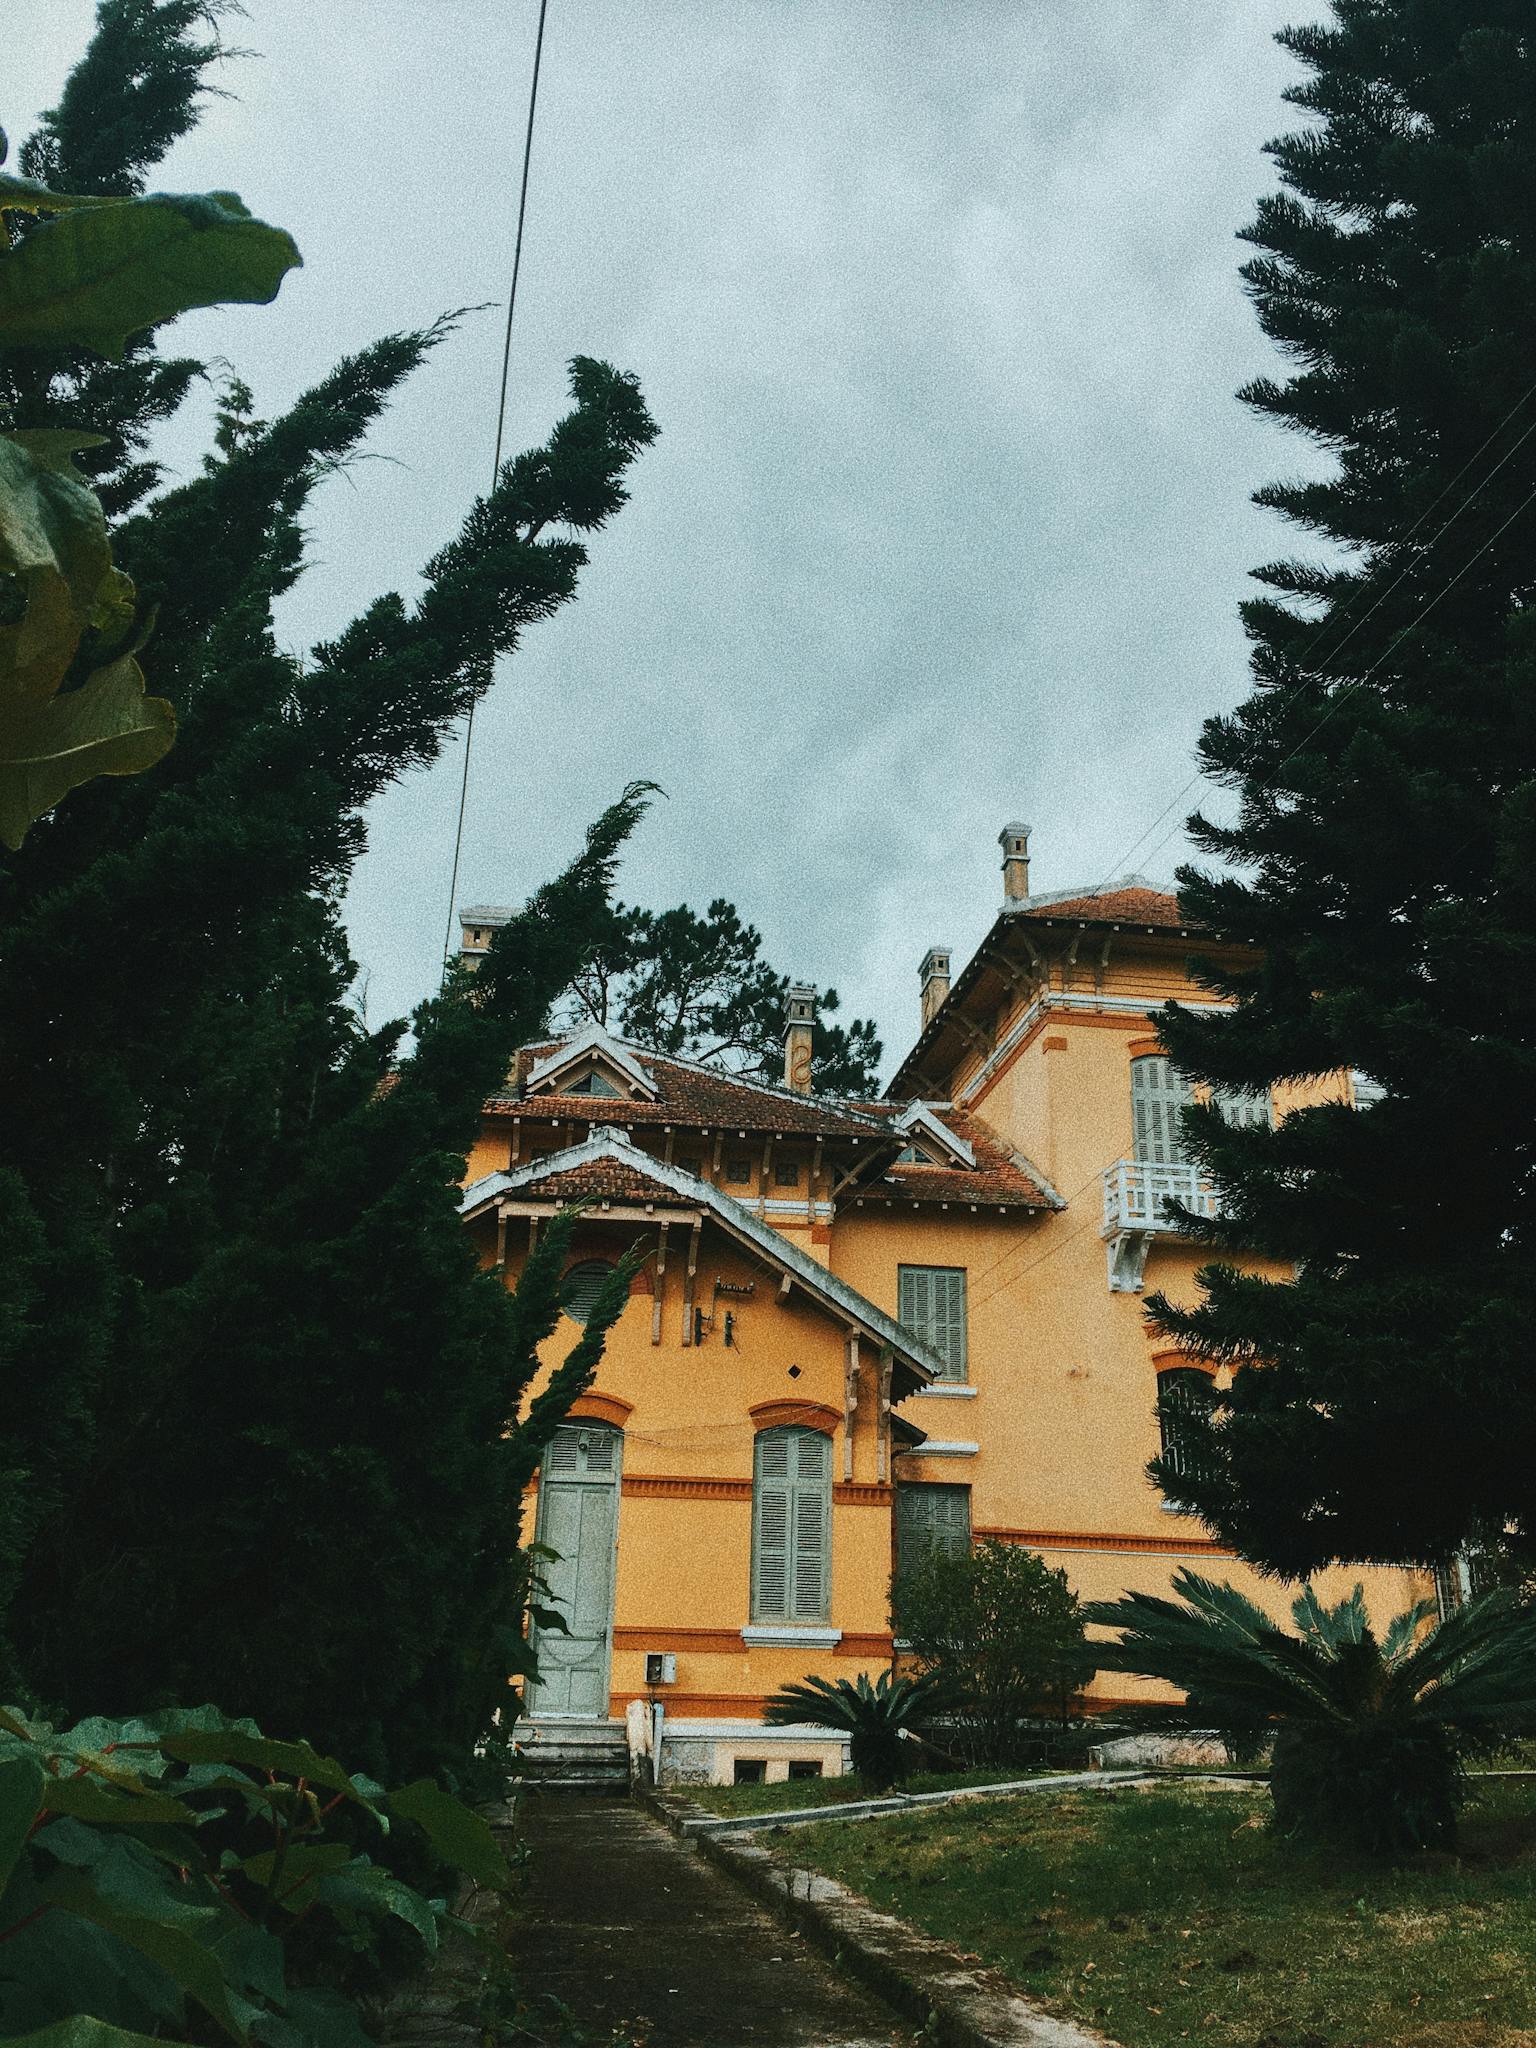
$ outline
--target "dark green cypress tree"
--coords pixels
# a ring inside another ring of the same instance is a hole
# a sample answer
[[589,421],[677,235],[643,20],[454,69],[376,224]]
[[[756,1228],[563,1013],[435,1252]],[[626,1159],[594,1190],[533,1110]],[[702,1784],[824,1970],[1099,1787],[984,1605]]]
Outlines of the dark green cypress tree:
[[[278,650],[271,607],[303,569],[302,513],[317,479],[352,454],[396,387],[451,329],[448,323],[367,347],[269,426],[243,421],[194,483],[150,499],[149,433],[169,387],[151,336],[129,351],[138,384],[61,356],[8,364],[6,424],[111,428],[103,490],[138,508],[113,536],[154,630],[141,658],[180,718],[179,742],[154,772],[79,789],[0,864],[0,1170],[0,1472],[12,1475],[0,1524],[0,1594],[19,1672],[35,1695],[77,1711],[213,1698],[281,1732],[305,1732],[381,1775],[465,1762],[503,1688],[522,1595],[516,1553],[520,1489],[559,1408],[592,1369],[599,1324],[546,1404],[506,1435],[552,1319],[547,1270],[519,1302],[477,1269],[457,1218],[456,1184],[485,1098],[606,927],[613,861],[645,798],[635,790],[602,816],[582,857],[503,931],[472,987],[456,977],[418,1013],[409,1053],[398,1025],[370,1035],[356,1018],[338,906],[371,798],[408,768],[429,762],[524,630],[570,600],[593,533],[625,502],[624,471],[656,433],[633,380],[586,358],[571,365],[573,406],[543,447],[513,460],[430,564],[414,603],[388,594],[306,661]],[[105,0],[94,45],[24,161],[79,184],[80,151],[102,190],[128,188],[190,119],[204,64],[200,7]],[[133,36],[139,92],[124,88],[122,38]]]
[[1195,1308],[1153,1299],[1153,1315],[1196,1353],[1240,1367],[1187,1478],[1153,1470],[1222,1537],[1267,1567],[1300,1574],[1334,1559],[1437,1560],[1485,1530],[1536,1538],[1536,1229],[1536,28],[1529,0],[1334,0],[1331,20],[1281,35],[1310,75],[1287,95],[1311,122],[1270,147],[1284,188],[1260,205],[1245,276],[1262,324],[1295,368],[1242,394],[1262,414],[1301,431],[1332,458],[1323,477],[1269,486],[1258,499],[1334,545],[1320,560],[1275,562],[1257,572],[1272,594],[1245,606],[1256,688],[1236,713],[1207,723],[1201,764],[1239,798],[1231,826],[1191,821],[1198,845],[1229,864],[1227,873],[1180,872],[1186,914],[1260,949],[1252,969],[1207,974],[1234,1012],[1165,1011],[1163,1041],[1191,1077],[1240,1090],[1355,1071],[1384,1091],[1369,1107],[1311,1106],[1267,1129],[1229,1130],[1210,1107],[1188,1112],[1188,1126],[1227,1206],[1205,1235],[1220,1253],[1256,1250],[1298,1264],[1294,1282],[1266,1281],[1215,1261]]

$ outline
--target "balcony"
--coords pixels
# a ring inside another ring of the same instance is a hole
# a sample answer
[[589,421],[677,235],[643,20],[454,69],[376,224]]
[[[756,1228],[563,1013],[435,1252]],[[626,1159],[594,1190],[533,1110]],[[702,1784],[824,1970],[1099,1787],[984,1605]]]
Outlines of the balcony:
[[1194,1214],[1210,1217],[1218,1215],[1218,1200],[1213,1188],[1197,1166],[1122,1159],[1104,1171],[1102,1236],[1106,1243],[1109,1291],[1140,1293],[1150,1241],[1157,1237],[1176,1239],[1182,1234],[1180,1222],[1168,1213],[1168,1203],[1177,1203]]

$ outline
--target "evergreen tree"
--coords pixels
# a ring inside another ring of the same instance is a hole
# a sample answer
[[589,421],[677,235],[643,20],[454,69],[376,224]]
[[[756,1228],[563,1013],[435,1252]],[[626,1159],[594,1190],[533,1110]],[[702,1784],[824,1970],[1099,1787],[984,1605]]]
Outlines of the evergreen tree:
[[[624,471],[656,432],[633,380],[587,358],[571,364],[573,407],[542,447],[512,460],[431,563],[414,603],[387,594],[303,662],[278,650],[271,608],[303,569],[302,515],[315,481],[349,457],[396,387],[452,329],[450,322],[372,344],[265,427],[232,384],[216,453],[196,480],[156,498],[141,453],[166,390],[151,336],[129,350],[137,385],[60,356],[9,364],[6,425],[96,427],[105,412],[116,438],[102,487],[137,508],[113,536],[153,630],[142,659],[180,719],[179,742],[152,773],[77,790],[0,869],[0,1355],[7,1393],[0,1419],[0,1591],[18,1669],[36,1696],[79,1711],[215,1698],[279,1733],[305,1733],[381,1776],[464,1762],[504,1692],[523,1593],[515,1546],[521,1487],[561,1409],[592,1371],[601,1317],[546,1400],[507,1434],[553,1314],[559,1245],[515,1300],[477,1266],[458,1221],[456,1188],[482,1103],[607,927],[612,866],[645,797],[636,789],[598,820],[584,854],[501,932],[473,983],[457,975],[417,1013],[408,1055],[398,1024],[369,1035],[356,1018],[338,907],[372,797],[408,768],[428,762],[526,629],[570,600],[593,533],[625,502]],[[25,161],[53,149],[61,182],[80,184],[81,148],[105,190],[133,182],[188,122],[206,58],[201,7],[104,0],[95,43]],[[125,83],[118,44],[132,34],[138,70]]]
[[[727,900],[715,899],[702,917],[685,904],[658,913],[634,906],[616,906],[608,937],[576,980],[570,1008],[574,1020],[594,1019],[644,1046],[707,1063],[752,1080],[782,1085],[785,1006],[792,978],[778,973],[762,956],[761,934]],[[826,1021],[841,1006],[835,987],[819,993],[811,1082],[816,1094],[851,1098],[876,1094],[882,1046],[871,1020],[853,1019],[846,1025]]]
[[1276,561],[1257,573],[1271,593],[1245,606],[1256,688],[1238,711],[1205,727],[1201,763],[1239,798],[1234,824],[1191,821],[1197,842],[1227,873],[1180,872],[1184,913],[1257,949],[1242,971],[1203,970],[1233,1011],[1165,1010],[1160,1031],[1179,1067],[1214,1086],[1247,1091],[1353,1071],[1370,1085],[1356,1099],[1297,1109],[1271,1128],[1229,1129],[1211,1106],[1186,1112],[1187,1127],[1224,1200],[1224,1217],[1201,1232],[1220,1253],[1258,1251],[1295,1264],[1295,1280],[1266,1279],[1214,1261],[1194,1307],[1153,1298],[1154,1318],[1195,1354],[1239,1368],[1186,1471],[1153,1473],[1250,1559],[1294,1575],[1336,1559],[1435,1560],[1483,1528],[1536,1539],[1536,1226],[1536,385],[1536,21],[1527,0],[1334,0],[1332,19],[1281,35],[1311,74],[1287,95],[1313,122],[1270,147],[1285,189],[1261,203],[1245,277],[1262,325],[1297,367],[1242,394],[1261,414],[1302,431],[1334,458],[1326,475],[1267,487],[1257,500],[1338,545],[1321,561]]

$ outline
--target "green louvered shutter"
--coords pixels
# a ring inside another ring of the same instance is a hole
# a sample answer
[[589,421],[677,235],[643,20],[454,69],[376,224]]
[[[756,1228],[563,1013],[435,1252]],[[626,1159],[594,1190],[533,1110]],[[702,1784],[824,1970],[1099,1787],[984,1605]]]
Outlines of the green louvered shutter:
[[968,1370],[965,1268],[901,1266],[899,1270],[898,1320],[941,1358],[945,1380],[965,1382]]
[[831,1445],[822,1433],[787,1426],[763,1431],[757,1436],[754,1499],[752,1612],[754,1620],[823,1621],[828,1609],[829,1574]]
[[1140,1161],[1161,1164],[1181,1164],[1187,1162],[1179,1113],[1192,1100],[1188,1083],[1165,1056],[1144,1056],[1131,1062],[1131,1082],[1133,1121],[1133,1157]]
[[923,1556],[936,1552],[944,1556],[965,1555],[971,1548],[970,1487],[966,1485],[927,1483],[901,1483],[896,1488],[897,1570],[902,1571],[919,1562]]

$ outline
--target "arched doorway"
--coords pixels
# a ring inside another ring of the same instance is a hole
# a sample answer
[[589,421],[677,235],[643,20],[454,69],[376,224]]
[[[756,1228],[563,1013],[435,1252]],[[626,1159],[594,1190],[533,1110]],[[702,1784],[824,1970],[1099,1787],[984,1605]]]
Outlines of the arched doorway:
[[559,1557],[541,1560],[542,1573],[570,1633],[534,1629],[534,1644],[540,1676],[530,1689],[529,1710],[535,1716],[580,1719],[607,1719],[622,1431],[605,1422],[584,1420],[561,1425],[547,1449],[541,1470],[536,1541]]

